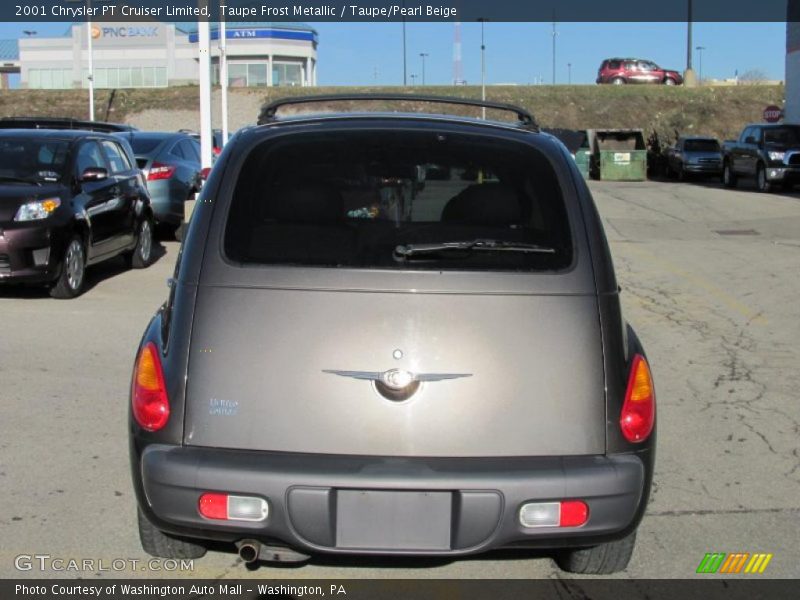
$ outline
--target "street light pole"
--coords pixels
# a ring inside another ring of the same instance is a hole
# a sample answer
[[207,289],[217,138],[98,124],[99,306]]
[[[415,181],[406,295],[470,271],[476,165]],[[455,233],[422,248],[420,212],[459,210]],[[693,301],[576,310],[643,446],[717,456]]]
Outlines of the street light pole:
[[[91,19],[87,16],[87,38],[88,64],[89,99],[89,117],[90,121],[95,121],[94,91],[93,62],[93,33]],[[86,0],[87,8],[87,15],[92,15],[91,4],[91,0]]]
[[571,63],[569,63],[567,64],[568,68],[568,84],[571,85]]
[[420,56],[422,60],[422,85],[424,86],[426,85],[425,72],[425,59],[430,55],[427,53],[420,53]]
[[[92,12],[92,0],[85,0],[85,4],[87,12],[86,30],[88,61],[88,71],[89,107],[89,117],[90,121],[94,121],[95,117],[94,100],[93,58],[93,35],[92,22],[89,16]],[[26,35],[37,35],[35,31],[30,32],[25,31]],[[84,0],[66,0],[74,3],[81,2]]]
[[699,74],[698,81],[702,83],[703,77],[703,71],[702,64],[703,52],[706,48],[703,46],[698,46],[695,48],[698,52],[698,60],[699,70],[698,68]]
[[222,146],[227,144],[229,133],[228,106],[228,72],[227,49],[227,29],[225,16],[222,9],[220,9],[219,38],[219,73],[221,89],[222,137]]

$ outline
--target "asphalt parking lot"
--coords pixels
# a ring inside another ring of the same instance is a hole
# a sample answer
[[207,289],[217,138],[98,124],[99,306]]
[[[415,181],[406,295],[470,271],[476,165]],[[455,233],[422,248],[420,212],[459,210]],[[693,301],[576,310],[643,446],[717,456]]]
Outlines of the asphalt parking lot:
[[[659,415],[656,481],[649,510],[640,528],[637,548],[626,576],[636,578],[690,578],[706,552],[766,552],[774,555],[762,577],[800,577],[800,380],[800,195],[766,195],[696,183],[591,183],[610,240],[627,315],[647,348],[656,384]],[[192,572],[175,573],[141,570],[147,558],[139,546],[127,456],[126,410],[131,367],[138,340],[149,318],[165,298],[178,244],[164,241],[162,257],[146,271],[128,271],[116,260],[90,271],[88,292],[74,301],[55,301],[39,290],[0,289],[0,507],[0,577],[108,577],[126,575],[131,571],[77,572],[15,568],[18,555],[48,555],[53,558],[102,561],[107,568],[116,559],[139,559],[136,576],[335,578],[517,578],[552,577],[559,573],[549,558],[509,552],[453,561],[343,560],[320,557],[301,567],[270,567],[247,570],[235,554],[215,551],[196,561]]]

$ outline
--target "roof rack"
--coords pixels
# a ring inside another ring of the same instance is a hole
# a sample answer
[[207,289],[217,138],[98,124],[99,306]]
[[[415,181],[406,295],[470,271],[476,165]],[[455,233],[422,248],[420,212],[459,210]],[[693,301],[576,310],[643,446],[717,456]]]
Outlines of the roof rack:
[[106,133],[135,131],[138,129],[130,125],[93,121],[88,121],[70,118],[44,117],[4,117],[0,119],[0,129],[45,129],[68,130],[83,130]]
[[540,130],[533,116],[523,108],[511,104],[462,98],[440,96],[409,94],[381,94],[338,94],[288,97],[276,100],[264,106],[259,117],[258,124],[261,125],[277,121],[276,114],[279,109],[287,105],[348,101],[386,101],[419,102],[460,105],[499,110],[515,113],[522,127],[535,131]]

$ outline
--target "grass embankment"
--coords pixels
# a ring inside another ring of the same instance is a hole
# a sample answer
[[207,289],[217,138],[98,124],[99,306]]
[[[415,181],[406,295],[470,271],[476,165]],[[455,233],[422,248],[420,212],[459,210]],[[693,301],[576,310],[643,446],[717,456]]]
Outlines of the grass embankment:
[[[723,139],[735,137],[745,123],[762,120],[762,110],[769,104],[783,105],[784,86],[754,86],[690,88],[657,86],[587,86],[490,86],[487,90],[488,99],[520,105],[530,111],[542,126],[577,129],[594,128],[642,128],[649,134],[654,131],[663,139],[673,139],[676,133],[710,135]],[[96,95],[97,118],[121,121],[144,110],[199,110],[197,87],[188,86],[180,88],[123,90],[117,91],[109,108],[110,90],[99,90]],[[26,115],[67,116],[85,118],[88,91],[13,90],[0,92],[0,116]],[[277,88],[266,90],[232,90],[232,94],[266,100],[289,95],[359,92],[412,92],[437,95],[455,95],[473,98],[480,98],[480,87],[427,86],[412,88],[332,87],[324,88]],[[455,108],[455,113],[476,115],[476,110]],[[414,103],[402,104],[401,110],[415,110]]]

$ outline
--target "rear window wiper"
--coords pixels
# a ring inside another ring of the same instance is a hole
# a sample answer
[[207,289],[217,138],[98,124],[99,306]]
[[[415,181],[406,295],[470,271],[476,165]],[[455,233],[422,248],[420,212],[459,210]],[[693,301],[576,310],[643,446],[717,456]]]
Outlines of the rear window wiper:
[[394,250],[395,257],[400,260],[409,258],[416,255],[433,254],[450,251],[501,251],[534,254],[556,254],[555,248],[535,244],[488,239],[477,239],[473,240],[433,243],[398,245]]
[[34,179],[23,178],[19,177],[9,176],[0,176],[0,181],[4,181],[9,182],[31,184],[41,186],[41,182]]

